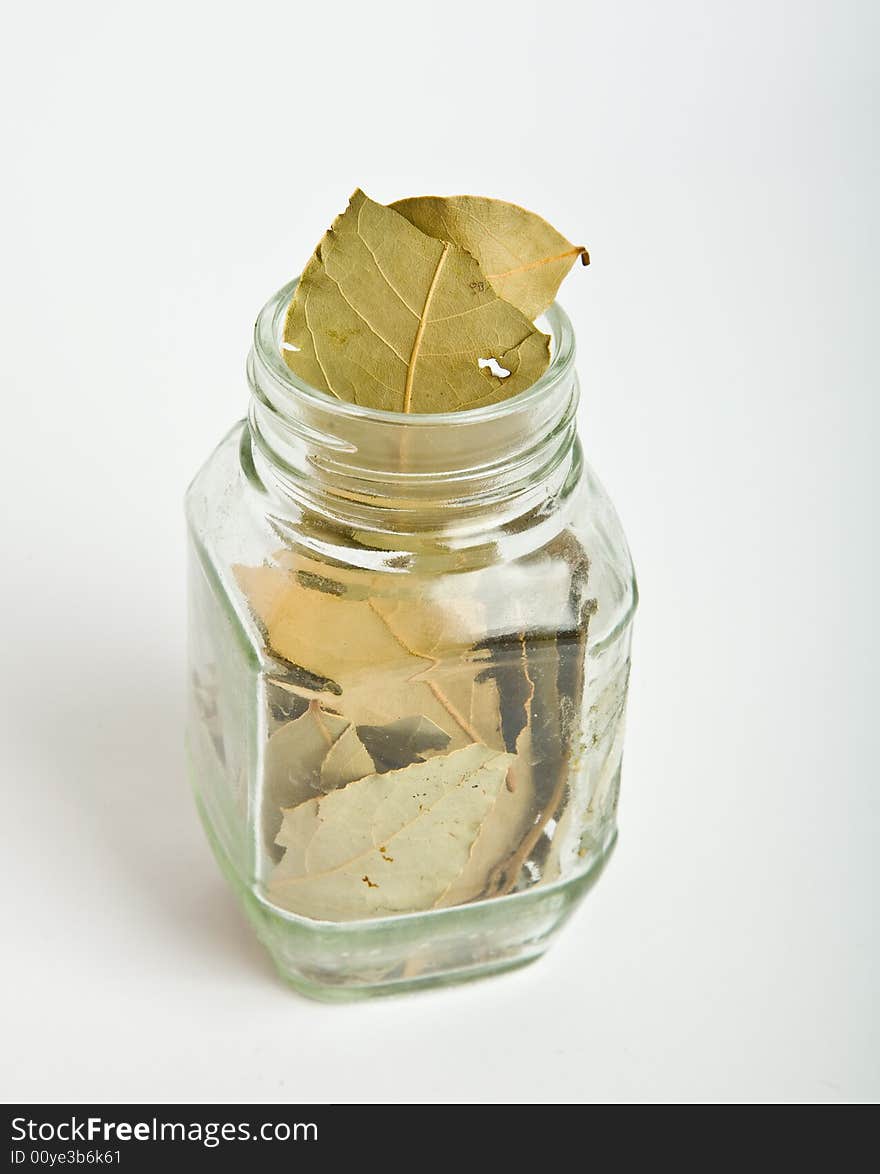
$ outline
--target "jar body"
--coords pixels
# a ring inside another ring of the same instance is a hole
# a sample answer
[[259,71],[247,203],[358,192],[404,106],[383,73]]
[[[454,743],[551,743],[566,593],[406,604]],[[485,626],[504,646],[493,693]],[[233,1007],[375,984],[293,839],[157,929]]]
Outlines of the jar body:
[[[277,482],[253,417],[232,429],[188,490],[190,609],[189,766],[196,802],[217,859],[283,976],[303,992],[325,998],[342,998],[467,978],[527,962],[538,955],[601,871],[614,844],[635,587],[629,552],[613,507],[572,439],[552,470],[538,469],[515,509],[470,510],[467,525],[447,525],[399,503],[374,523],[370,504],[346,490],[345,509],[321,507]],[[303,485],[321,464],[313,459]]]

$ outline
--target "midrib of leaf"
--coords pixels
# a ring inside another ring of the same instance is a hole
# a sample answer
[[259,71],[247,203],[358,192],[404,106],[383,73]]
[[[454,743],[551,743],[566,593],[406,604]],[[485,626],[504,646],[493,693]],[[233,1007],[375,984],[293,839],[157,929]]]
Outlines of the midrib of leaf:
[[438,282],[439,276],[444,265],[450,248],[449,242],[444,242],[442,251],[426,295],[425,301],[415,334],[407,370],[404,393],[403,413],[411,413],[411,408],[415,370],[418,358],[418,354],[432,299]]
[[[386,844],[392,844],[396,838],[413,827],[418,821],[431,812],[454,793],[462,789],[476,775],[493,764],[499,758],[506,757],[503,753],[499,752],[464,774],[454,787],[442,792],[432,804],[421,807],[414,819],[407,821],[391,835],[382,840]],[[356,862],[379,850],[380,845],[374,842],[370,847],[332,868],[317,872],[308,871],[303,875],[275,881],[275,887],[280,888],[291,886],[303,881],[327,877],[344,870]],[[316,799],[320,813],[320,803],[330,796],[326,796],[322,799]],[[387,779],[389,775],[402,772],[388,772],[382,777]],[[308,847],[303,858],[308,855]]]
[[542,266],[574,256],[588,256],[587,251],[583,246],[575,246],[570,249],[558,254],[523,264],[507,270],[495,273],[490,273],[485,276],[490,280],[505,278],[517,273],[533,270]]

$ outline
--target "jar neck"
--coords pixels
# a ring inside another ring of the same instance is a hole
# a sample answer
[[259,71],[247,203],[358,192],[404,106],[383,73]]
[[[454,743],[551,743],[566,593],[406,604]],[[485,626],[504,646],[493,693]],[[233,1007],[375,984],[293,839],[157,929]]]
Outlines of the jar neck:
[[283,318],[296,284],[291,282],[268,303],[259,316],[246,370],[252,395],[248,425],[254,469],[261,483],[274,495],[338,524],[399,534],[439,533],[462,536],[522,519],[556,498],[570,478],[575,463],[576,411],[579,392],[574,366],[573,334],[566,315],[555,305],[546,315],[553,357],[547,371],[531,389],[506,401],[469,411],[431,415],[409,415],[371,410],[340,401],[299,381],[284,361],[280,345]]

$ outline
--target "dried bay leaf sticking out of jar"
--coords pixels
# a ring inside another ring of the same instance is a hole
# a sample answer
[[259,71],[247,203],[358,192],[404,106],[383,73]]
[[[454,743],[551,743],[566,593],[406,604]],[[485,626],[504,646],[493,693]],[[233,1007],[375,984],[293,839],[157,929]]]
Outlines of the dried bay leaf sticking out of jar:
[[[373,202],[356,189],[345,212],[336,218],[306,265],[289,308],[284,330],[285,362],[306,382],[343,400],[371,408],[408,413],[439,413],[475,408],[509,398],[534,384],[549,364],[549,340],[524,313],[498,295],[471,254],[448,240],[440,240],[423,232],[391,208]],[[489,361],[508,374],[499,376]]]
[[534,320],[551,305],[562,281],[578,257],[583,265],[589,264],[589,255],[583,246],[574,245],[541,217],[515,204],[482,196],[461,195],[446,197],[432,196],[412,197],[396,201],[389,205],[423,232],[440,240],[450,241],[472,254],[499,295],[522,311],[527,318]]
[[285,812],[278,842],[286,852],[270,878],[269,895],[274,902],[301,915],[326,920],[347,920],[421,911],[433,907],[467,864],[474,843],[503,786],[512,756],[473,745],[395,771],[369,776]]

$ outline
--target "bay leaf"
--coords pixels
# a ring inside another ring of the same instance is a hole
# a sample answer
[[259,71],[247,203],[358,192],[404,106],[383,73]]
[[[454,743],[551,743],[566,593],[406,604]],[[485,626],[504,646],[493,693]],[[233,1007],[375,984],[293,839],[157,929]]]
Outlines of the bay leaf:
[[[417,707],[440,723],[449,716],[426,686],[410,683],[429,663],[402,648],[367,599],[317,589],[313,583],[305,586],[294,572],[266,565],[259,567],[236,566],[233,570],[237,581],[265,632],[268,650],[297,669],[297,679],[289,678],[289,688],[337,709],[344,708],[346,718],[355,724],[383,724],[393,712],[410,712]],[[376,688],[376,672],[382,673],[382,690]],[[472,740],[461,731],[462,746]]]
[[372,759],[362,741],[355,726],[349,725],[329,749],[321,765],[319,785],[321,791],[326,792],[336,789],[374,772],[375,768]]
[[272,730],[285,723],[294,720],[303,714],[308,706],[308,701],[299,693],[289,686],[286,675],[269,674],[266,679],[266,696],[269,720]]
[[[306,382],[341,399],[371,408],[408,413],[445,412],[469,409],[508,398],[530,387],[549,365],[549,340],[522,311],[498,295],[472,255],[460,246],[421,231],[396,211],[374,202],[357,190],[317,247],[302,274],[284,324],[285,362]],[[493,359],[510,374],[502,378],[479,360]]]
[[443,899],[452,903],[494,895],[508,887],[508,877],[517,877],[522,862],[517,855],[541,817],[544,782],[541,759],[535,755],[532,726],[543,722],[547,707],[536,700],[536,679],[542,680],[541,674],[532,673],[528,657],[527,620],[526,611],[516,599],[508,602],[508,622],[516,622],[517,630],[492,637],[480,646],[488,660],[481,677],[494,682],[499,694],[499,716],[504,745],[515,754],[505,788],[481,831],[468,866]]
[[460,599],[453,604],[434,601],[416,585],[409,595],[375,594],[364,599],[362,591],[343,588],[342,593],[318,587],[318,578],[304,578],[294,570],[269,566],[233,568],[235,577],[266,634],[268,649],[297,670],[286,686],[309,698],[315,698],[357,726],[379,726],[417,712],[449,734],[451,750],[485,739],[469,722],[473,681],[481,666],[468,663],[469,649],[485,625],[477,605]]
[[[535,609],[525,605],[517,595],[510,598],[495,621],[508,627],[479,645],[486,662],[482,674],[497,682],[505,747],[516,752],[516,762],[510,773],[510,794],[501,798],[484,826],[474,849],[471,874],[460,877],[450,897],[463,900],[462,886],[467,882],[477,883],[487,864],[490,870],[488,883],[478,895],[490,896],[509,891],[524,879],[530,884],[540,875],[555,831],[555,824],[569,800],[569,778],[573,752],[581,740],[586,648],[589,623],[597,602],[587,597],[589,561],[577,537],[565,530],[528,561],[539,560],[547,584],[554,580],[565,590],[568,619],[555,628],[537,626]],[[500,852],[506,842],[511,847],[505,855]],[[528,877],[521,871],[528,862]]]
[[[522,633],[513,637],[514,697],[519,699],[520,715],[503,734],[502,709],[496,675],[486,671],[488,654],[478,639],[487,632],[486,604],[476,597],[478,589],[474,576],[457,576],[441,585],[445,594],[438,596],[436,580],[363,573],[317,564],[288,550],[276,554],[283,567],[236,568],[236,576],[266,632],[267,641],[275,655],[297,661],[299,680],[307,670],[315,680],[333,679],[337,694],[319,693],[316,698],[343,718],[357,723],[356,736],[368,752],[377,773],[398,770],[415,761],[477,741],[492,751],[517,750],[516,735],[525,726],[532,687],[525,675]],[[499,866],[515,852],[536,816],[530,764],[522,753],[509,769],[498,801],[481,828],[459,878],[437,898],[441,906],[460,903],[480,895]],[[354,735],[346,731],[330,751],[323,769],[322,789],[333,762]],[[373,642],[377,620],[384,626],[385,632]],[[413,714],[414,700],[421,702],[422,713]],[[314,646],[308,642],[323,633],[324,639]],[[499,674],[503,677],[505,656],[500,656]],[[365,721],[364,713],[383,714]]]
[[462,589],[453,596],[433,596],[428,585],[414,592],[372,597],[371,604],[402,646],[431,664],[422,677],[435,697],[472,739],[498,750],[508,749],[498,735],[497,691],[486,683],[479,654],[479,639],[486,631],[486,606]]
[[280,827],[282,809],[295,806],[314,796],[320,786],[322,765],[330,749],[349,727],[350,723],[345,719],[322,711],[317,701],[312,701],[301,716],[281,726],[268,738],[265,751],[262,807],[264,842],[274,855],[274,841]]
[[504,864],[519,847],[535,821],[537,813],[530,764],[528,760],[527,731],[523,732],[517,755],[513,758],[495,804],[484,822],[476,839],[466,866],[437,902],[437,907],[447,907],[465,903],[483,897],[493,895],[493,879],[501,873]]
[[322,920],[338,921],[414,912],[431,908],[465,867],[482,824],[496,802],[512,757],[475,744],[396,771],[374,774],[286,811],[277,842],[286,852],[269,880],[269,897],[279,905],[301,915]]
[[528,319],[533,320],[546,310],[553,301],[561,283],[579,256],[584,266],[590,262],[584,247],[574,245],[541,217],[515,204],[486,197],[464,195],[447,197],[432,196],[414,197],[395,201],[391,206],[424,233],[459,246],[474,256],[494,289],[505,300],[520,309]]
[[451,736],[424,715],[415,715],[396,720],[380,726],[360,725],[357,729],[357,735],[372,760],[375,770],[380,773],[402,768],[415,762],[421,762],[433,753],[447,749]]

